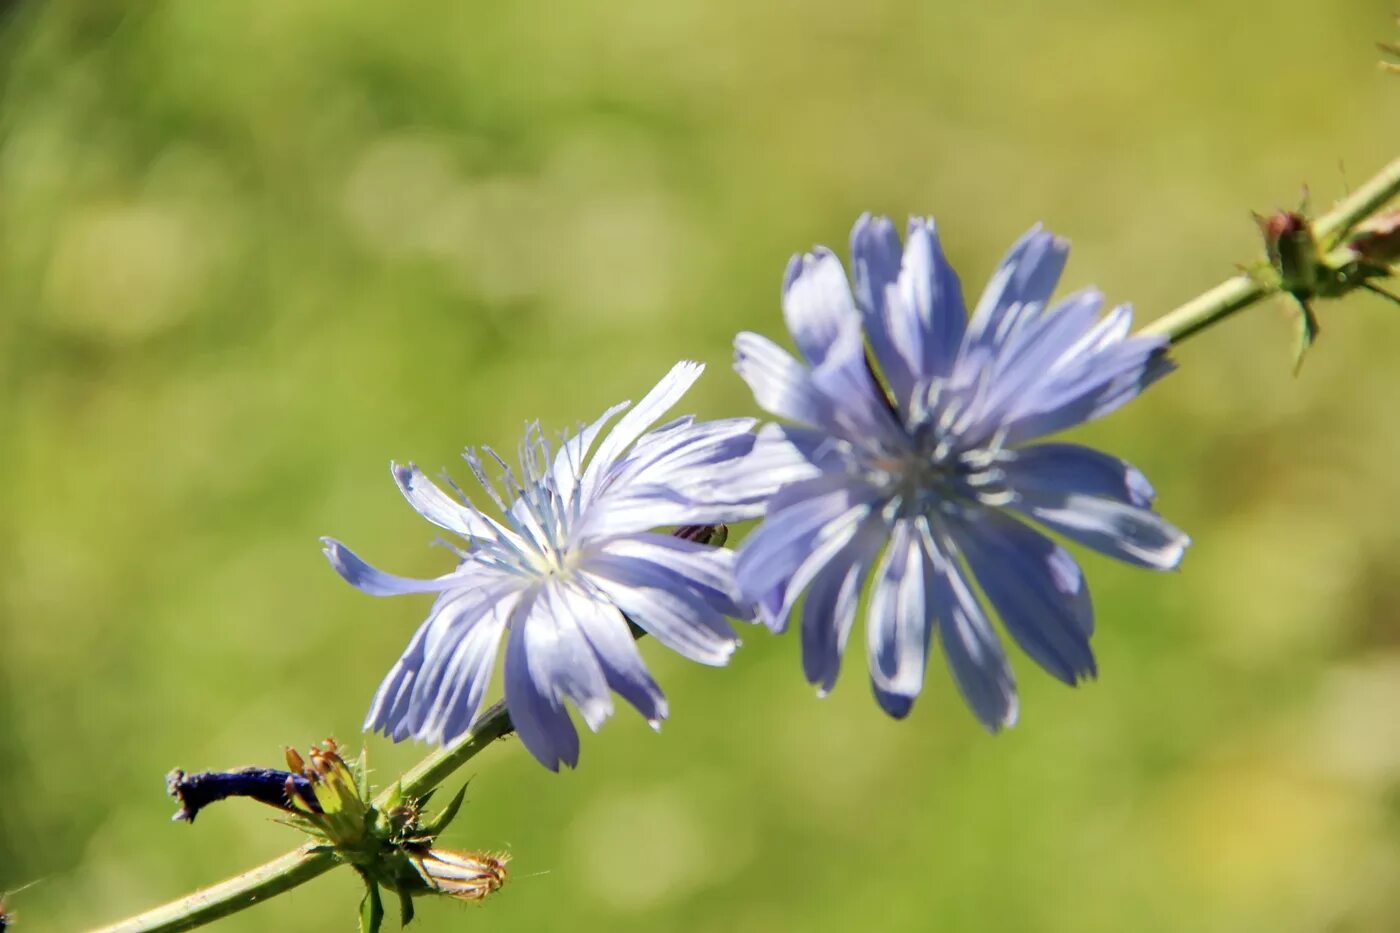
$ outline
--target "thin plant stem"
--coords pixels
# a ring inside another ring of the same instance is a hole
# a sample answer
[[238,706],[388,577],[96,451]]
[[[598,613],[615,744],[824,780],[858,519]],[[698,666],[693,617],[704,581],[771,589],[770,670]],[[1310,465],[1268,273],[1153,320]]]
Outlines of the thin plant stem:
[[[1192,336],[1275,293],[1277,289],[1246,274],[1239,274],[1181,305],[1144,327],[1140,333],[1165,335],[1174,344]],[[1314,235],[1328,248],[1335,247],[1334,240],[1381,208],[1400,193],[1400,158],[1397,158],[1325,214],[1315,219],[1312,224]],[[1329,259],[1341,263],[1350,258],[1346,252],[1334,250]]]
[[[94,933],[168,933],[191,929],[242,910],[312,880],[339,864],[334,854],[301,848],[235,877],[142,914],[101,929]],[[1163,334],[1176,344],[1278,291],[1243,274],[1229,279],[1162,316],[1141,330],[1145,334]],[[432,753],[402,776],[401,783],[405,797],[419,797],[438,786],[468,761],[514,728],[503,703],[497,703],[482,716],[475,731]],[[1400,158],[1395,160],[1313,223],[1314,233],[1326,245],[1400,194]]]

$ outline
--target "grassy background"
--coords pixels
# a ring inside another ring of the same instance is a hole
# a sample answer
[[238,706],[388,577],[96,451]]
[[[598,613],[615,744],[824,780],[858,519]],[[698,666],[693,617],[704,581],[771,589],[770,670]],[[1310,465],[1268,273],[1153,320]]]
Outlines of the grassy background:
[[[642,392],[679,357],[712,365],[685,407],[707,417],[755,411],[727,362],[736,329],[780,334],[777,289],[787,255],[821,241],[841,248],[859,211],[937,214],[952,258],[975,290],[1015,235],[1041,218],[1076,244],[1066,285],[1095,284],[1150,317],[1215,283],[1258,251],[1247,210],[1292,206],[1305,179],[1319,209],[1395,154],[1400,81],[1377,74],[1373,42],[1394,37],[1391,0],[1238,0],[1217,4],[814,2],[381,3],[257,0],[146,3],[57,0],[10,6],[0,42],[0,843],[0,890],[40,879],[15,902],[26,930],[77,929],[152,905],[281,853],[297,840],[254,804],[210,810],[194,828],[170,824],[164,772],[277,762],[281,747],[335,735],[353,745],[371,692],[425,612],[426,598],[378,601],[352,591],[324,566],[315,538],[333,533],[384,567],[426,576],[447,558],[391,486],[389,458],[448,466],[465,443],[513,443],[526,418],[562,427]],[[1282,303],[1257,308],[1181,349],[1182,370],[1128,410],[1079,434],[1140,464],[1158,486],[1162,510],[1197,540],[1180,575],[1156,576],[1086,557],[1099,607],[1101,680],[1071,692],[1016,654],[1023,722],[994,740],[964,710],[941,666],[908,722],[884,719],[854,659],[834,696],[819,703],[800,678],[796,642],[754,631],[728,671],[703,669],[643,646],[674,711],[660,736],[625,710],[586,743],[580,771],[555,777],[508,744],[474,762],[470,803],[447,844],[512,852],[513,880],[483,907],[421,903],[421,930],[676,930],[1386,931],[1400,926],[1400,412],[1400,310],[1362,296],[1323,310],[1324,338],[1297,380],[1289,374],[1290,320]],[[224,923],[227,930],[350,929],[358,894],[342,872]],[[424,750],[369,740],[379,773],[395,774]]]

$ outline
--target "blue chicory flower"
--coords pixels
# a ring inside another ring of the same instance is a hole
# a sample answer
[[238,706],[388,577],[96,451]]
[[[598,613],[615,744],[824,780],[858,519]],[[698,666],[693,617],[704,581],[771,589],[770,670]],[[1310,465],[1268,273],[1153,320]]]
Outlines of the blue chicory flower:
[[903,247],[891,221],[864,215],[852,232],[854,295],[838,259],[826,248],[791,260],[783,286],[783,311],[801,360],[756,333],[736,338],[736,367],[764,409],[796,425],[765,425],[759,446],[787,448],[793,462],[760,527],[741,545],[735,573],[740,593],[775,632],[785,630],[799,598],[805,676],[824,694],[834,686],[861,595],[870,581],[866,625],[870,674],[877,701],[890,716],[904,717],[921,691],[929,648],[935,631],[958,687],[982,723],[992,731],[1015,722],[1018,707],[1014,679],[973,580],[1015,641],[1050,674],[1071,685],[1094,673],[1092,604],[1082,572],[1069,552],[1022,521],[1027,518],[1078,543],[1132,564],[1159,570],[1177,567],[1190,539],[1152,511],[1153,489],[1139,471],[1119,459],[1074,443],[1028,443],[1114,411],[1172,369],[1162,337],[1129,337],[1131,310],[1121,305],[1100,318],[1101,294],[1089,288],[1048,304],[1067,259],[1068,243],[1034,227],[1010,249],[968,319],[958,278],[943,254],[933,220],[912,219]]
[[487,447],[483,450],[502,472],[500,496],[475,450],[464,455],[479,483],[503,513],[503,522],[491,518],[459,492],[453,497],[427,479],[417,467],[392,465],[393,477],[411,505],[427,520],[469,542],[454,571],[431,580],[407,579],[376,571],[335,540],[324,539],[330,564],[349,582],[371,595],[438,593],[431,612],[379,689],[364,726],[399,740],[409,737],[442,745],[467,732],[478,718],[502,637],[505,641],[504,695],[516,730],[528,750],[551,770],[576,765],[580,742],[563,703],[567,698],[594,732],[612,712],[612,691],[624,698],[656,728],[667,716],[667,701],[644,665],[623,613],[667,647],[700,664],[724,666],[739,643],[725,616],[743,616],[732,596],[732,551],[652,531],[659,526],[712,524],[754,516],[771,487],[760,471],[739,468],[754,447],[753,418],[698,422],[687,415],[645,434],[704,371],[700,363],[681,362],[590,451],[606,424],[629,405],[620,404],[552,450],[535,423],[526,431],[518,475]]

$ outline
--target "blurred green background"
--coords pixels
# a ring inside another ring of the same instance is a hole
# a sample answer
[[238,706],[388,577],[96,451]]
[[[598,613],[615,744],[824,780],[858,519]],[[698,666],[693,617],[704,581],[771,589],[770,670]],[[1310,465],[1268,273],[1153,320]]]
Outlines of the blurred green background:
[[[711,364],[683,409],[711,417],[757,412],[728,363],[735,331],[782,333],[777,292],[786,257],[819,241],[841,249],[858,212],[934,213],[970,291],[1025,226],[1042,219],[1075,242],[1066,286],[1094,283],[1150,318],[1213,284],[1259,253],[1248,210],[1293,206],[1305,180],[1319,210],[1396,154],[1400,80],[1377,73],[1375,41],[1396,38],[1391,0],[1232,0],[1226,3],[600,2],[592,4],[224,0],[8,3],[0,48],[0,890],[39,881],[12,901],[24,930],[68,930],[115,919],[252,866],[298,843],[263,807],[233,803],[176,826],[164,773],[280,761],[280,749],[334,735],[353,747],[371,693],[425,613],[428,599],[375,600],[351,590],[326,568],[316,537],[334,534],[386,569],[430,576],[449,559],[391,485],[390,458],[451,466],[466,443],[513,444],[527,418],[562,428],[643,392],[679,357]],[[1293,379],[1287,307],[1265,304],[1182,347],[1180,374],[1083,436],[1137,462],[1158,485],[1162,511],[1196,537],[1181,574],[1159,577],[1086,556],[1099,607],[1101,680],[1072,692],[1014,654],[1023,697],[1021,725],[994,739],[979,730],[941,665],[908,722],[890,723],[872,703],[859,658],[825,702],[801,681],[796,641],[752,630],[730,670],[707,670],[643,645],[674,715],[659,736],[625,709],[585,746],[578,772],[550,775],[510,742],[473,761],[469,807],[444,842],[512,853],[511,882],[481,907],[421,902],[419,930],[676,930],[1389,931],[1400,927],[1400,376],[1400,310],[1367,296],[1323,308],[1323,341]],[[358,891],[343,871],[223,923],[228,931],[352,929]],[[425,751],[370,739],[379,775],[394,775]]]

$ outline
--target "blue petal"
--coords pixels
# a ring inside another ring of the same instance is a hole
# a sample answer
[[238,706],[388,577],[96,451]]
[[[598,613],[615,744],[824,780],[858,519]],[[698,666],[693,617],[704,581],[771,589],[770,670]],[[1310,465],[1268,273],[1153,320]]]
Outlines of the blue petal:
[[619,456],[668,410],[676,404],[703,372],[704,366],[698,362],[682,361],[674,366],[642,400],[622,417],[602,441],[586,468],[580,481],[581,495],[592,498],[603,477]]
[[350,584],[370,595],[387,596],[440,591],[462,585],[466,578],[460,571],[430,580],[420,580],[388,574],[367,564],[341,543],[329,537],[322,537],[323,552],[333,568]]
[[758,405],[774,416],[814,426],[823,423],[828,402],[812,383],[810,370],[770,339],[750,332],[741,332],[735,339],[734,369],[751,389]]
[[825,361],[838,338],[854,333],[859,335],[859,318],[844,271],[839,260],[827,248],[818,248],[811,253],[792,257],[785,275],[782,298],[783,311],[788,328],[803,356],[815,367]]
[[738,639],[722,615],[708,604],[697,590],[675,586],[669,581],[659,586],[649,567],[634,562],[622,561],[603,555],[593,555],[580,570],[580,575],[636,623],[668,648],[696,662],[713,666],[721,666],[727,663],[738,644]]
[[[802,609],[801,636],[804,673],[810,683],[817,685],[823,696],[831,691],[835,684],[860,599],[861,591],[878,548],[885,538],[884,523],[872,515],[864,521],[854,536],[810,582]],[[768,615],[773,616],[782,610],[769,606]]]
[[365,728],[381,732],[397,741],[410,737],[439,744],[451,741],[474,726],[489,681],[506,614],[518,598],[518,593],[502,594],[500,585],[483,590],[467,589],[444,593],[378,691],[365,721]]
[[1092,602],[1082,572],[1070,554],[1044,536],[995,511],[985,509],[971,512],[958,540],[972,573],[1015,641],[1048,672],[1069,685],[1097,673],[1089,638],[1093,630]]
[[1027,399],[1035,399],[1045,392],[1044,385],[1055,382],[1055,375],[1066,357],[1072,358],[1078,351],[1075,346],[1096,327],[1102,300],[1101,294],[1091,289],[1075,293],[1046,312],[1019,314],[1015,327],[1008,325],[1008,332],[989,362],[991,386],[983,403],[985,414],[1000,428],[1007,419],[1007,412],[1026,407]]
[[563,443],[551,466],[551,476],[554,487],[565,504],[571,503],[584,467],[587,456],[598,435],[610,420],[629,406],[626,401],[608,408],[602,416]]
[[930,581],[933,607],[938,620],[938,631],[948,665],[962,694],[983,725],[992,732],[1015,723],[1018,709],[1015,683],[999,641],[957,563],[950,548],[945,548]]
[[904,519],[895,524],[889,545],[875,575],[866,626],[871,682],[878,701],[890,716],[903,718],[922,689],[932,620],[926,584],[929,573],[929,561],[912,519]]
[[566,590],[571,603],[570,611],[587,639],[609,687],[640,712],[654,728],[659,728],[661,721],[667,718],[668,708],[664,695],[646,668],[631,632],[619,611],[609,603],[577,592],[571,587]]
[[745,601],[757,602],[790,578],[813,548],[827,526],[856,512],[869,512],[878,495],[875,491],[840,474],[825,474],[818,477],[787,485],[770,500],[768,515],[762,524],[745,539],[738,552],[735,576],[740,595]]
[[882,370],[899,397],[906,397],[914,381],[907,362],[895,349],[888,324],[887,291],[899,278],[902,249],[894,224],[886,217],[874,217],[865,212],[857,221],[852,230],[850,243],[855,299],[862,317],[866,334]]
[[[919,335],[916,360],[915,383],[948,375],[959,354],[967,324],[967,314],[962,295],[960,281],[943,253],[936,226],[932,219],[911,218],[897,288],[902,301],[890,309],[891,316],[898,312],[908,316],[907,328]],[[896,335],[900,328],[892,320],[890,331]],[[912,339],[906,352],[913,353],[916,349]]]
[[399,488],[412,507],[427,520],[440,527],[470,539],[497,540],[497,531],[492,522],[469,505],[454,500],[433,483],[413,464],[402,466],[391,462],[391,471]]
[[[1166,343],[1159,337],[1136,337],[1125,340],[1110,341],[1089,349],[1067,351],[1032,389],[1021,394],[1017,403],[1005,413],[1006,443],[1014,444],[1053,433],[1103,416],[1117,409],[1174,368],[1174,364],[1166,357]],[[1120,326],[1118,322],[1131,317],[1126,308],[1117,308],[1099,326]]]
[[[736,554],[732,551],[681,539],[672,535],[642,533],[610,540],[598,546],[597,553],[606,555],[623,564],[630,564],[634,579],[645,579],[649,585],[678,590],[695,591],[709,606],[726,615],[737,616],[743,614],[735,601],[733,571]],[[580,566],[591,566],[592,557],[582,559]]]
[[512,617],[505,656],[504,677],[505,698],[515,730],[528,751],[543,765],[556,772],[562,763],[572,768],[577,765],[579,750],[578,735],[546,672],[540,668],[533,654],[531,640],[534,634],[528,618],[534,605],[523,600]]
[[611,696],[602,670],[582,630],[582,625],[592,623],[596,617],[591,607],[592,600],[567,590],[555,581],[546,584],[526,625],[531,629],[527,642],[532,670],[538,670],[545,681],[552,685],[556,694],[572,701],[589,728],[596,733],[613,711]]
[[[868,552],[867,561],[871,559],[886,536],[885,522],[867,506],[857,506],[823,527],[814,537],[791,575],[774,588],[774,600],[760,600],[761,619],[775,634],[786,630],[790,613],[803,592],[831,570],[828,565],[853,544]],[[776,598],[780,590],[782,597]]]
[[1127,462],[1088,447],[1067,443],[1044,443],[1020,448],[1006,453],[998,463],[1005,475],[1005,484],[1014,491],[1034,495],[1075,493],[1111,499],[1141,508],[1150,508],[1155,498],[1155,491],[1145,476]]
[[1073,493],[1023,493],[1014,508],[1068,538],[1114,558],[1150,569],[1165,570],[1177,568],[1190,542],[1189,537],[1153,512],[1109,499]]
[[1006,316],[1017,314],[1034,305],[1044,306],[1048,303],[1067,261],[1069,246],[1068,242],[1043,231],[1037,224],[1016,242],[1001,263],[981,296],[968,328],[967,343],[995,345],[1005,333]]

